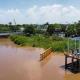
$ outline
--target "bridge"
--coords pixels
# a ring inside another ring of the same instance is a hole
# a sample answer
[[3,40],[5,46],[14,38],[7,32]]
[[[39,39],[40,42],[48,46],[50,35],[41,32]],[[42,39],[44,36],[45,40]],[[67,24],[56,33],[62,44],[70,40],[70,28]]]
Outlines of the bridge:
[[5,33],[0,33],[0,37],[9,37],[7,36],[18,34],[16,35],[24,34],[21,32],[7,32]]

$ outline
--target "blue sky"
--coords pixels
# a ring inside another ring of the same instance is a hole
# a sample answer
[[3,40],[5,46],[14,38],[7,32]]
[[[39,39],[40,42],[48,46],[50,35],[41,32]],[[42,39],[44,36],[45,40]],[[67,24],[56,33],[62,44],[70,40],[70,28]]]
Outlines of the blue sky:
[[13,18],[15,18],[16,22],[19,23],[23,24],[24,23],[43,23],[48,22],[53,23],[57,22],[58,23],[67,23],[65,22],[71,23],[76,21],[80,19],[80,0],[0,0],[0,23],[8,23],[9,21],[13,21]]
[[0,0],[0,8],[5,9],[12,8],[16,9],[15,8],[23,9],[31,7],[35,5],[37,5],[41,6],[46,5],[59,4],[68,5],[72,5],[78,7],[80,7],[80,0]]

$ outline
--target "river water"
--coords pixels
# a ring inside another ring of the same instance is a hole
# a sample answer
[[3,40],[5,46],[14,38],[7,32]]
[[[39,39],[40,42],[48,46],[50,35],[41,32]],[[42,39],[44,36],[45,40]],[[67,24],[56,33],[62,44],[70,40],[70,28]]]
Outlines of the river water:
[[57,55],[59,54],[55,55],[54,53],[50,54],[47,58],[40,62],[39,60],[40,58],[40,53],[44,52],[44,49],[40,48],[24,47],[20,47],[16,45],[8,39],[0,39],[0,80],[80,80],[80,73],[77,73],[75,74],[69,71],[65,71],[65,69],[61,66],[64,66],[64,56],[62,55]]

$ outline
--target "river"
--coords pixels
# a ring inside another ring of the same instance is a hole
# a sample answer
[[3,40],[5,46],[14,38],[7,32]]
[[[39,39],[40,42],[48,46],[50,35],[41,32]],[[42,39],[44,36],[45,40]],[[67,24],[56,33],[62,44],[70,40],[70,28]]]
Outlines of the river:
[[56,54],[54,53],[50,54],[47,58],[40,62],[39,60],[40,58],[40,53],[44,52],[44,49],[40,48],[25,47],[21,47],[16,45],[8,39],[0,39],[0,80],[80,80],[80,73],[77,73],[75,74],[69,71],[65,71],[65,69],[61,66],[64,66],[64,56],[61,54],[54,55]]

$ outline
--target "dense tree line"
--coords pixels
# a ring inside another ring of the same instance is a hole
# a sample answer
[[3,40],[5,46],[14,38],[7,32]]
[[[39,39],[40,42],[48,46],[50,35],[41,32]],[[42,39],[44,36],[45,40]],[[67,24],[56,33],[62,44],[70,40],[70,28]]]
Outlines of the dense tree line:
[[13,25],[12,24],[10,21],[9,24],[0,24],[0,32],[12,32],[21,31],[21,28],[24,28],[23,32],[25,32],[23,33],[27,35],[34,34],[44,34],[52,36],[53,34],[63,32],[67,38],[67,36],[80,36],[80,21],[77,22],[72,24],[59,24],[57,23],[53,24],[49,24],[48,22],[44,24],[40,25],[36,24],[25,24],[19,25],[21,24]]
[[72,37],[76,36],[80,36],[80,22],[79,20],[76,24],[76,22],[72,24],[50,24],[47,29],[48,34],[52,35],[53,34],[63,32],[67,38],[68,37],[71,36]]

